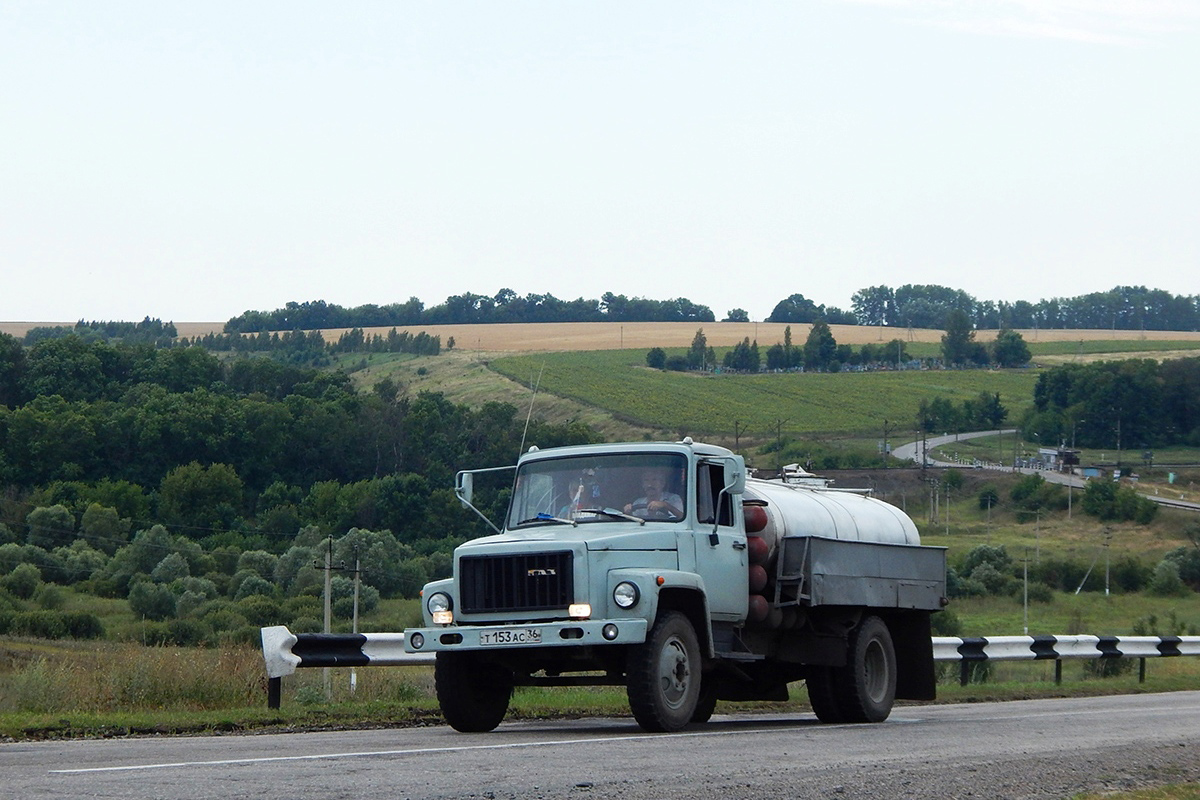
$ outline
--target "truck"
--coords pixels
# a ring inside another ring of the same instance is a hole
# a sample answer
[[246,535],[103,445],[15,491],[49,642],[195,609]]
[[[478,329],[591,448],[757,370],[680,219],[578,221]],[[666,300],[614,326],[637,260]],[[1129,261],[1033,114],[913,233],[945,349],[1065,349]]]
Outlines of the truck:
[[[823,723],[883,722],[897,699],[933,700],[936,692],[930,616],[946,605],[946,549],[921,545],[916,525],[903,511],[864,492],[778,479],[749,478],[743,457],[725,448],[684,440],[583,445],[527,450],[512,467],[460,471],[454,480],[457,497],[491,526],[493,532],[455,548],[451,578],[431,582],[421,590],[423,625],[405,630],[405,651],[434,655],[436,696],[446,721],[459,732],[485,732],[500,725],[516,686],[624,685],[633,718],[646,731],[669,732],[709,721],[717,701],[786,701],[792,684],[804,681],[812,709]],[[472,504],[476,480],[486,477],[512,486],[506,517],[498,525]]]

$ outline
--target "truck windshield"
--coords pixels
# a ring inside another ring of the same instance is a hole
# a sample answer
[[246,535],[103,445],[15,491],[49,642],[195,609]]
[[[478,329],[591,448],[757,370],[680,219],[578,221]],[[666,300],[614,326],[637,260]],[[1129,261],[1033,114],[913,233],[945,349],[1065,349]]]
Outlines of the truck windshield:
[[649,522],[681,522],[686,514],[687,480],[687,460],[682,454],[640,453],[625,455],[596,455],[548,459],[528,462],[519,468],[506,528],[513,528],[569,522],[578,523],[609,522],[632,518]]

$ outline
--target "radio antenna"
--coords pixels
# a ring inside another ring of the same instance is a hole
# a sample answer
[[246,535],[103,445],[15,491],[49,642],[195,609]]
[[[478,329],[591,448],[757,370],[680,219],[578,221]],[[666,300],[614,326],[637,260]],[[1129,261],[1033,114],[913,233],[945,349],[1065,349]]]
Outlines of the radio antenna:
[[542,374],[544,372],[545,362],[543,362],[539,371],[537,379],[534,384],[523,432],[522,437],[517,456],[519,460],[521,454],[524,450],[527,433],[531,418],[534,401],[540,385]]

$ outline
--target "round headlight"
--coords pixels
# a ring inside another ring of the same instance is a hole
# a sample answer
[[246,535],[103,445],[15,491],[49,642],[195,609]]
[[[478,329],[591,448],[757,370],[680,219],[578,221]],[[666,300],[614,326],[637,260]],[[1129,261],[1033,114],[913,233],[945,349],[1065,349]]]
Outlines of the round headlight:
[[435,614],[441,612],[452,611],[452,602],[450,596],[444,593],[439,592],[431,595],[427,601],[427,607],[431,614]]
[[640,593],[636,585],[627,581],[623,581],[614,588],[613,595],[614,602],[619,608],[626,609],[632,608],[639,601]]

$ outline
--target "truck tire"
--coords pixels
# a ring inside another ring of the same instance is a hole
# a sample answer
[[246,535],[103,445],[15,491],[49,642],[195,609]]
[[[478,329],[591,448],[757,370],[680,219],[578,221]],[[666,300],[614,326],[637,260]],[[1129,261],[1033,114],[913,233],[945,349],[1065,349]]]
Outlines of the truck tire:
[[484,660],[474,653],[456,653],[438,652],[435,663],[435,688],[440,707],[448,725],[461,732],[486,732],[495,729],[506,714],[513,691],[513,677],[510,671],[495,663]]
[[836,670],[834,677],[836,702],[845,722],[859,723],[884,721],[889,715],[895,699],[897,671],[896,660],[892,638],[886,625],[878,616],[866,616],[849,635],[846,666]]
[[822,723],[831,724],[845,723],[846,718],[839,704],[837,694],[837,687],[833,668],[827,667],[812,667],[805,682],[810,704],[814,713]]
[[717,701],[717,691],[715,685],[711,679],[707,680],[702,679],[701,688],[695,709],[692,714],[690,722],[697,724],[707,723],[713,715]]
[[669,611],[660,616],[652,628],[645,643],[632,647],[627,660],[627,694],[631,710],[640,727],[649,732],[668,732],[680,730],[692,720],[701,692],[701,661],[697,637],[689,619],[679,612]]

